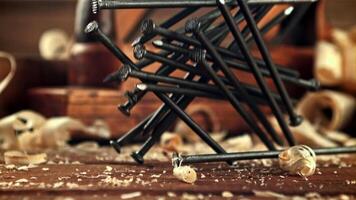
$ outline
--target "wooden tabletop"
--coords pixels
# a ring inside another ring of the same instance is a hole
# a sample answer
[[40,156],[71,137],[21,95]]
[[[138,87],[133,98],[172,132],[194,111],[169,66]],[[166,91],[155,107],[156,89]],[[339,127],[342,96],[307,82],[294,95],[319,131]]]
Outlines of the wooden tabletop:
[[[97,150],[89,151],[68,147],[63,149],[48,152],[49,162],[43,165],[22,167],[5,165],[0,165],[0,199],[54,199],[58,200],[89,199],[219,199],[226,199],[233,194],[233,199],[274,199],[285,197],[301,196],[310,199],[317,197],[336,197],[340,199],[348,199],[356,197],[356,157],[325,157],[318,161],[318,167],[315,174],[307,179],[297,176],[289,175],[281,170],[275,161],[267,160],[263,162],[257,161],[240,162],[235,166],[229,166],[224,163],[199,164],[191,166],[197,170],[198,180],[193,184],[183,183],[173,176],[171,165],[168,158],[161,156],[158,161],[150,160],[143,165],[139,165],[128,160],[128,151],[122,155],[118,155],[111,148],[101,148]],[[267,193],[271,190],[275,193]]]

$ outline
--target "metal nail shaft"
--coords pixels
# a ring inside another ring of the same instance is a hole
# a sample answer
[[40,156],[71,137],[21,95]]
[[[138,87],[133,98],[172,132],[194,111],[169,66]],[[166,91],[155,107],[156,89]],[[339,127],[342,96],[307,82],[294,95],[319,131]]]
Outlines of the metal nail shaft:
[[[183,155],[176,158],[173,158],[173,160],[177,160],[177,162],[181,162],[183,164],[204,163],[209,162],[215,162],[238,161],[242,160],[263,159],[271,159],[278,158],[278,156],[281,151],[255,151],[251,152],[246,152],[230,153],[219,155],[212,154],[200,155],[189,155],[185,156]],[[337,147],[333,148],[329,148],[313,149],[316,155],[328,155],[345,154],[356,153],[356,147]]]

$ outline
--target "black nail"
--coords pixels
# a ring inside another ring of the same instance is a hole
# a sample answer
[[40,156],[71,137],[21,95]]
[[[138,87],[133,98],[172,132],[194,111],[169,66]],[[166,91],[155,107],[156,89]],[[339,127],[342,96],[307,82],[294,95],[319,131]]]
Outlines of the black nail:
[[215,141],[211,137],[211,136],[207,133],[193,120],[177,105],[168,97],[164,94],[159,93],[155,93],[156,96],[160,99],[174,111],[179,117],[182,120],[206,143],[217,153],[219,154],[226,153],[226,151]]
[[151,114],[143,120],[133,128],[124,135],[119,138],[118,140],[114,140],[110,141],[110,143],[117,152],[120,153],[121,151],[121,147],[125,144],[129,143],[131,141],[135,138],[142,132],[143,128],[145,125],[149,120],[152,116],[152,114]]
[[124,64],[129,64],[133,66],[135,66],[134,65],[130,59],[126,56],[120,48],[116,46],[114,42],[109,38],[101,31],[97,22],[95,21],[93,21],[89,23],[85,29],[85,31],[87,34],[91,34],[94,36],[109,50]]
[[192,73],[196,75],[201,75],[202,73],[201,71],[192,66],[191,67],[181,63],[159,55],[149,51],[145,49],[143,45],[139,44],[136,44],[134,48],[134,55],[136,59],[140,59],[144,58],[156,61],[168,65],[177,69],[178,69]]
[[[301,124],[303,120],[302,116],[301,116],[294,112],[294,109],[289,97],[289,96],[282,82],[278,72],[275,67],[271,57],[256,24],[248,7],[244,0],[237,0],[239,6],[242,12],[244,13],[245,19],[247,23],[254,38],[258,48],[266,64],[266,66],[269,70],[271,74],[272,80],[273,80],[276,87],[281,96],[286,108],[287,113],[289,116],[290,121],[290,125],[295,126],[297,126]],[[288,138],[290,143],[294,143],[293,138]]]
[[[97,0],[99,9],[112,9],[135,8],[167,8],[190,7],[215,7],[216,5],[215,0],[203,0],[205,1],[199,0],[164,0],[166,1],[158,0],[119,0],[121,1],[113,0]],[[294,3],[315,2],[318,0],[250,0],[246,2],[251,5],[260,4],[277,4]],[[229,1],[228,4],[232,6],[237,4],[235,1]]]
[[269,104],[273,113],[278,121],[283,132],[288,141],[291,146],[295,145],[295,141],[291,132],[288,126],[285,121],[282,113],[278,105],[273,97],[271,92],[268,87],[264,79],[260,70],[249,51],[249,50],[239,29],[234,23],[233,19],[227,7],[224,3],[224,0],[217,0],[218,6],[227,24],[230,28],[230,30],[241,51],[253,73],[258,85],[261,89],[263,93],[267,98]]
[[[231,82],[234,88],[238,91],[241,96],[250,107],[263,124],[268,131],[271,135],[275,135],[278,142],[282,143],[282,141],[278,138],[277,134],[269,123],[265,116],[262,112],[257,106],[250,98],[248,93],[244,89],[241,85],[240,81],[233,75],[233,73],[227,66],[212,44],[200,30],[199,27],[199,21],[193,19],[187,22],[186,27],[186,32],[193,32],[196,38],[202,43],[204,47],[209,53],[213,58],[216,64],[217,64],[224,74]],[[252,116],[245,110],[241,104],[237,99],[220,79],[211,67],[205,62],[205,58],[203,56],[199,63],[208,73],[211,77],[213,81],[224,93],[237,112],[238,112],[255,133],[259,136],[261,140],[270,150],[274,150],[275,148],[273,144],[269,139],[265,133],[258,127],[254,121]]]
[[[155,25],[153,21],[149,19],[148,19],[143,22],[142,28],[143,27],[142,31],[146,33],[147,34],[156,33],[168,38],[171,40],[175,40],[198,47],[202,46],[201,45],[199,41],[193,38],[178,33],[170,30],[159,27]],[[243,56],[224,48],[215,46],[218,52],[227,57],[238,59],[244,61],[244,60]],[[283,68],[279,67],[278,70],[282,73],[288,75],[288,76],[299,77],[299,73],[297,71],[285,68]],[[257,64],[261,67],[265,67],[265,63],[261,60],[257,59],[255,59]],[[185,27],[185,29],[189,29],[189,27]]]
[[[217,94],[221,94],[221,90],[217,87],[212,85],[199,83],[194,81],[191,81],[174,77],[170,77],[162,76],[147,72],[142,72],[134,70],[130,70],[130,76],[136,78],[137,78],[144,82],[155,82],[155,83],[159,82],[177,85],[178,86],[182,88],[188,88],[205,91],[206,92],[211,92]],[[244,89],[251,95],[254,96],[258,98],[264,99],[264,96],[261,91],[257,88],[253,86],[245,84],[242,84]],[[280,97],[276,94],[272,93],[273,97],[274,98],[279,101],[280,101]],[[235,90],[231,90],[232,93],[236,96],[240,96],[240,94]]]
[[[196,51],[184,48],[182,48],[174,44],[164,42],[161,40],[156,40],[152,42],[154,46],[162,49],[170,51],[177,52],[188,55],[192,60],[196,60],[200,57],[199,52],[200,54],[200,51]],[[317,91],[320,87],[320,83],[314,79],[308,80],[293,77],[286,75],[282,74],[280,75],[282,80],[287,82],[304,88],[308,90]],[[246,64],[231,60],[232,59],[224,58],[225,62],[231,67],[235,69],[246,71],[250,72],[251,70]],[[263,76],[271,77],[270,76],[270,72],[264,68],[260,68],[260,70]],[[212,60],[211,56],[210,55],[206,55],[207,60]]]
[[[242,160],[265,159],[277,159],[281,151],[256,151],[252,152],[247,152],[231,153],[215,155],[216,154],[193,155],[174,155],[171,161],[178,162],[184,164],[202,163],[211,162],[215,162],[238,161]],[[337,147],[333,148],[329,148],[313,149],[313,150],[317,156],[322,155],[330,155],[345,154],[356,153],[356,147]]]
[[[194,97],[202,97],[214,99],[219,100],[226,100],[226,97],[222,94],[218,88],[214,88],[214,90],[206,91],[188,88],[177,87],[158,85],[149,84],[141,83],[136,86],[136,88],[143,91],[147,91],[165,93],[169,94],[169,93],[182,95]],[[258,104],[265,105],[267,104],[266,100],[262,97],[252,95],[251,93],[251,99]],[[233,92],[235,96],[238,100],[243,101],[235,90]]]
[[[260,34],[265,34],[269,31],[274,27],[279,24],[284,20],[293,12],[294,8],[292,5],[291,7],[289,7],[276,16],[261,28],[260,32],[262,33]],[[251,36],[246,40],[246,44],[249,45],[253,42],[253,37]]]

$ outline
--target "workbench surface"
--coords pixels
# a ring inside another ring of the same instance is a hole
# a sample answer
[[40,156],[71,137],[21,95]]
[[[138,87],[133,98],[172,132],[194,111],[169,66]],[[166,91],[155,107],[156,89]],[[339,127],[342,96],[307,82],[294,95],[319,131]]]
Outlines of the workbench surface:
[[[193,185],[181,182],[172,175],[172,165],[168,161],[148,161],[143,165],[136,164],[129,160],[127,155],[119,155],[109,148],[101,148],[97,151],[81,151],[72,147],[48,152],[49,163],[43,165],[22,167],[0,164],[0,199],[61,199],[65,200],[80,199],[165,199],[226,199],[232,192],[234,195],[233,199],[274,199],[287,196],[299,196],[311,198],[316,197],[336,197],[340,199],[347,199],[354,198],[356,194],[356,157],[326,157],[318,162],[317,172],[307,180],[301,177],[289,175],[281,170],[276,161],[266,160],[265,162],[257,161],[240,162],[235,166],[229,166],[224,163],[214,163],[193,165],[197,172],[199,178]],[[269,193],[265,191],[272,191],[276,194]]]

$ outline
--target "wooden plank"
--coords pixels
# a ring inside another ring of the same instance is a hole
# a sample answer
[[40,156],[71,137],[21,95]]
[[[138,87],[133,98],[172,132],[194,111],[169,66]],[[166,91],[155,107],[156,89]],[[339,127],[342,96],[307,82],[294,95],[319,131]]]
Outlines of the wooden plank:
[[[57,195],[71,196],[84,199],[80,194],[91,196],[107,194],[106,199],[118,198],[122,194],[140,191],[144,197],[156,197],[167,196],[167,191],[180,195],[187,193],[196,195],[201,194],[205,197],[221,197],[222,191],[229,191],[236,195],[244,195],[250,198],[254,190],[263,191],[272,191],[287,195],[304,195],[308,193],[316,192],[324,196],[337,196],[341,194],[356,195],[356,157],[343,158],[341,162],[318,162],[317,172],[307,180],[298,176],[291,176],[279,169],[277,161],[271,166],[265,165],[261,162],[252,161],[239,163],[235,166],[229,166],[224,163],[202,164],[194,165],[198,174],[198,180],[192,185],[181,182],[172,175],[172,165],[168,162],[149,161],[144,165],[140,165],[119,159],[112,149],[106,148],[96,152],[86,152],[70,149],[50,152],[49,158],[56,164],[48,164],[31,168],[26,171],[11,169],[6,169],[4,165],[0,166],[0,193],[14,199],[27,195],[41,197],[49,197]],[[80,164],[70,164],[79,160]],[[112,169],[107,170],[109,165]],[[60,162],[69,164],[59,164]]]

